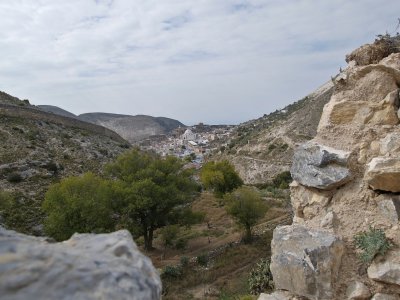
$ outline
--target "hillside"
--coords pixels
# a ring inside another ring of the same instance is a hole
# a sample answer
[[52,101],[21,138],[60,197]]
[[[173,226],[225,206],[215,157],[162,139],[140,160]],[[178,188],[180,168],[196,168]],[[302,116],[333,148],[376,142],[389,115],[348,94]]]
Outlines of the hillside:
[[213,157],[216,159],[227,159],[234,164],[237,170],[246,183],[252,184],[263,183],[270,180],[279,173],[289,170],[295,146],[313,138],[316,134],[318,123],[320,119],[324,105],[328,102],[333,92],[333,83],[329,81],[315,91],[304,98],[279,110],[255,120],[252,120],[241,124],[236,128],[230,141],[226,147],[222,147],[220,152]]
[[116,114],[106,113],[86,113],[78,116],[79,119],[88,122],[106,127],[116,132],[128,141],[132,143],[139,141],[153,135],[166,134],[179,127],[185,127],[185,125],[176,120],[163,117],[154,117],[143,115],[136,115],[136,116]]
[[38,105],[37,108],[38,106],[41,110],[59,115],[72,118],[76,118],[77,116],[70,112],[56,106],[48,105]]
[[[88,171],[98,173],[102,166],[124,151],[129,147],[128,143],[115,133],[103,127],[64,117],[44,112],[20,100],[5,93],[1,93],[0,114],[0,192],[5,191],[12,192],[16,202],[6,204],[11,206],[12,215],[7,218],[7,226],[22,232],[41,234],[41,223],[42,217],[39,208],[49,185],[67,176],[81,174]],[[0,210],[4,209],[5,203],[0,203]],[[0,220],[2,224],[4,220]]]

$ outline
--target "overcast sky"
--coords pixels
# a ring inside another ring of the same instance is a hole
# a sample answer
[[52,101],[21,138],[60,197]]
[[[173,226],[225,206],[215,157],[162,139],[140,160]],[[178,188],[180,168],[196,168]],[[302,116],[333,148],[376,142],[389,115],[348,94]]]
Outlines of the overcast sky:
[[175,118],[189,125],[201,122],[214,124],[223,123],[235,124],[259,117],[304,97],[337,73],[340,67],[345,67],[344,55],[362,44],[373,41],[377,34],[395,31],[400,11],[400,0],[191,0],[0,0],[0,90],[36,104],[56,105],[77,114],[88,112],[107,112],[129,114],[144,114]]

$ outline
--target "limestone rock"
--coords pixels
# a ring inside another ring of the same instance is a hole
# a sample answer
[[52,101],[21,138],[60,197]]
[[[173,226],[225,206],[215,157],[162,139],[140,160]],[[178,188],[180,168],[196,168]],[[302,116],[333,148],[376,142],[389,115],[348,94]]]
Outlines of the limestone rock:
[[287,290],[294,294],[303,296],[312,299],[332,299],[334,295],[334,285],[339,269],[344,249],[343,242],[336,236],[330,233],[322,231],[307,229],[305,226],[294,225],[278,227],[274,230],[272,245],[271,271],[273,275],[275,287],[279,289]]
[[305,187],[299,184],[295,181],[293,181],[290,186],[291,197],[291,201],[293,209],[296,217],[307,219],[313,218],[315,216],[324,208],[330,203],[332,197],[332,193],[330,191],[326,191],[310,188]]
[[400,53],[394,53],[385,58],[380,61],[379,64],[381,64],[395,69],[400,70]]
[[391,102],[388,95],[398,90],[398,85],[400,82],[400,71],[383,65],[371,65],[364,67],[360,67],[349,70],[348,78],[346,82],[338,86],[329,103],[325,105],[318,128],[319,133],[328,130],[334,126],[339,126],[350,125],[356,128],[367,125],[396,125],[399,121],[397,115],[398,108],[395,103]]
[[364,178],[372,189],[376,190],[380,190],[392,192],[400,192],[400,158],[398,157],[392,158],[388,157],[374,157],[368,165],[368,169],[367,170]]
[[385,194],[378,197],[378,204],[379,210],[382,216],[393,224],[397,224],[400,218],[400,196],[396,195],[389,195]]
[[394,132],[389,134],[384,138],[380,140],[380,154],[383,156],[388,155],[392,155],[400,152],[400,132]]
[[371,296],[371,294],[369,290],[362,282],[354,281],[355,282],[351,282],[348,287],[346,293],[347,298],[350,300],[356,300],[369,299]]
[[294,297],[287,292],[283,291],[275,291],[275,292],[271,294],[267,294],[263,293],[259,296],[258,300],[294,300],[298,298]]
[[377,258],[373,262],[368,268],[367,272],[369,278],[374,280],[387,283],[400,285],[400,257],[399,253],[395,253],[398,251],[391,251],[382,259]]
[[10,300],[37,299],[126,299],[161,299],[161,282],[158,274],[152,265],[151,261],[138,250],[129,232],[125,230],[118,231],[110,234],[76,234],[68,241],[52,244],[45,242],[43,238],[37,238],[9,231],[0,227],[0,294],[2,298]]
[[329,229],[334,227],[334,224],[336,217],[334,212],[331,211],[327,213],[322,220],[320,225],[324,228],[329,228]]
[[312,187],[324,190],[329,190],[340,186],[346,183],[352,178],[349,170],[346,166],[351,153],[309,142],[300,146],[295,152],[291,169],[291,172],[293,179],[305,186]]
[[398,300],[400,299],[399,296],[386,294],[380,293],[378,293],[374,295],[371,299],[372,300]]

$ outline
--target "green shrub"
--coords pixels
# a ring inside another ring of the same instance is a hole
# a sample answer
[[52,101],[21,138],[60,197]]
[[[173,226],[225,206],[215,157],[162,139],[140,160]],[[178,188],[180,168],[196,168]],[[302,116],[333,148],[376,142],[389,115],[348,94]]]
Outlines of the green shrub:
[[7,180],[11,183],[18,183],[22,181],[23,180],[22,176],[18,173],[17,172],[13,172],[9,174],[8,173]]
[[368,232],[361,232],[355,235],[354,239],[354,243],[356,247],[362,251],[359,255],[360,260],[365,263],[370,263],[374,258],[377,254],[383,255],[393,246],[390,242],[386,237],[384,231],[381,229],[375,229],[370,227]]
[[182,256],[180,259],[180,264],[182,268],[186,268],[189,264],[189,258],[186,256]]
[[254,300],[255,299],[254,296],[249,295],[246,295],[242,296],[238,299],[243,300]]
[[182,271],[180,267],[178,266],[171,266],[167,265],[163,270],[161,274],[161,278],[164,279],[170,278],[172,279],[176,279],[181,277],[182,275]]
[[273,180],[273,185],[281,189],[285,189],[289,188],[289,185],[292,181],[291,173],[289,171],[285,171],[275,176]]
[[178,238],[175,243],[175,248],[178,250],[182,250],[186,249],[188,241],[187,239],[183,238]]
[[45,168],[49,171],[56,173],[57,173],[58,169],[58,167],[56,163],[51,161],[52,162],[47,163],[45,166]]
[[196,260],[197,264],[201,266],[206,267],[208,263],[209,259],[207,254],[202,254],[198,256],[197,255]]
[[109,183],[91,173],[87,173],[79,177],[69,177],[64,179],[59,183],[52,185],[47,192],[42,207],[48,216],[45,222],[45,230],[48,235],[59,241],[67,239],[75,232],[83,233],[90,232],[100,233],[101,232],[111,232],[114,228],[114,221],[112,218],[113,211],[111,206],[115,203],[112,202],[113,197],[111,188]]
[[263,259],[258,263],[257,263],[256,267],[251,270],[250,276],[248,280],[249,288],[250,293],[256,295],[267,290],[272,290],[274,287],[272,274],[270,270],[270,259]]

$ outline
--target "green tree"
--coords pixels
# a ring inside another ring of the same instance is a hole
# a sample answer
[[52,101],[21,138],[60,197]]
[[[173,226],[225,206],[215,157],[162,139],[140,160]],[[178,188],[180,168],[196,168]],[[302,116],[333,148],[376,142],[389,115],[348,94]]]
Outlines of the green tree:
[[263,217],[268,209],[267,205],[264,202],[258,191],[253,188],[244,186],[239,188],[231,193],[225,195],[224,199],[226,204],[226,209],[229,214],[235,219],[238,224],[245,229],[245,242],[251,242],[252,236],[252,228],[256,225],[257,221]]
[[167,247],[171,247],[175,244],[174,243],[178,236],[180,229],[178,225],[169,225],[162,227],[160,231],[161,235],[161,239],[164,247],[164,251],[163,255],[165,258],[165,255]]
[[111,232],[114,228],[114,221],[112,217],[113,212],[111,200],[112,198],[112,190],[109,183],[91,173],[87,173],[82,176],[65,178],[59,183],[52,185],[46,193],[42,208],[48,215],[45,221],[45,233],[59,241],[67,239],[75,232],[93,232],[97,233],[102,232]]
[[235,169],[228,161],[224,160],[225,161],[216,162],[212,161],[207,163],[203,166],[201,170],[200,177],[202,183],[205,188],[213,191],[215,196],[221,199],[225,193],[230,192],[239,187],[243,185],[243,181],[235,170]]
[[146,250],[152,249],[153,236],[154,230],[177,221],[176,216],[181,214],[182,211],[190,211],[190,204],[194,198],[198,190],[198,186],[193,178],[193,171],[189,169],[183,169],[183,162],[177,158],[168,156],[165,158],[161,158],[157,155],[153,153],[144,153],[136,149],[119,156],[116,162],[107,166],[107,172],[114,180],[114,186],[117,196],[116,200],[117,210],[124,220],[130,222],[130,226],[136,227],[137,233],[143,235]]

